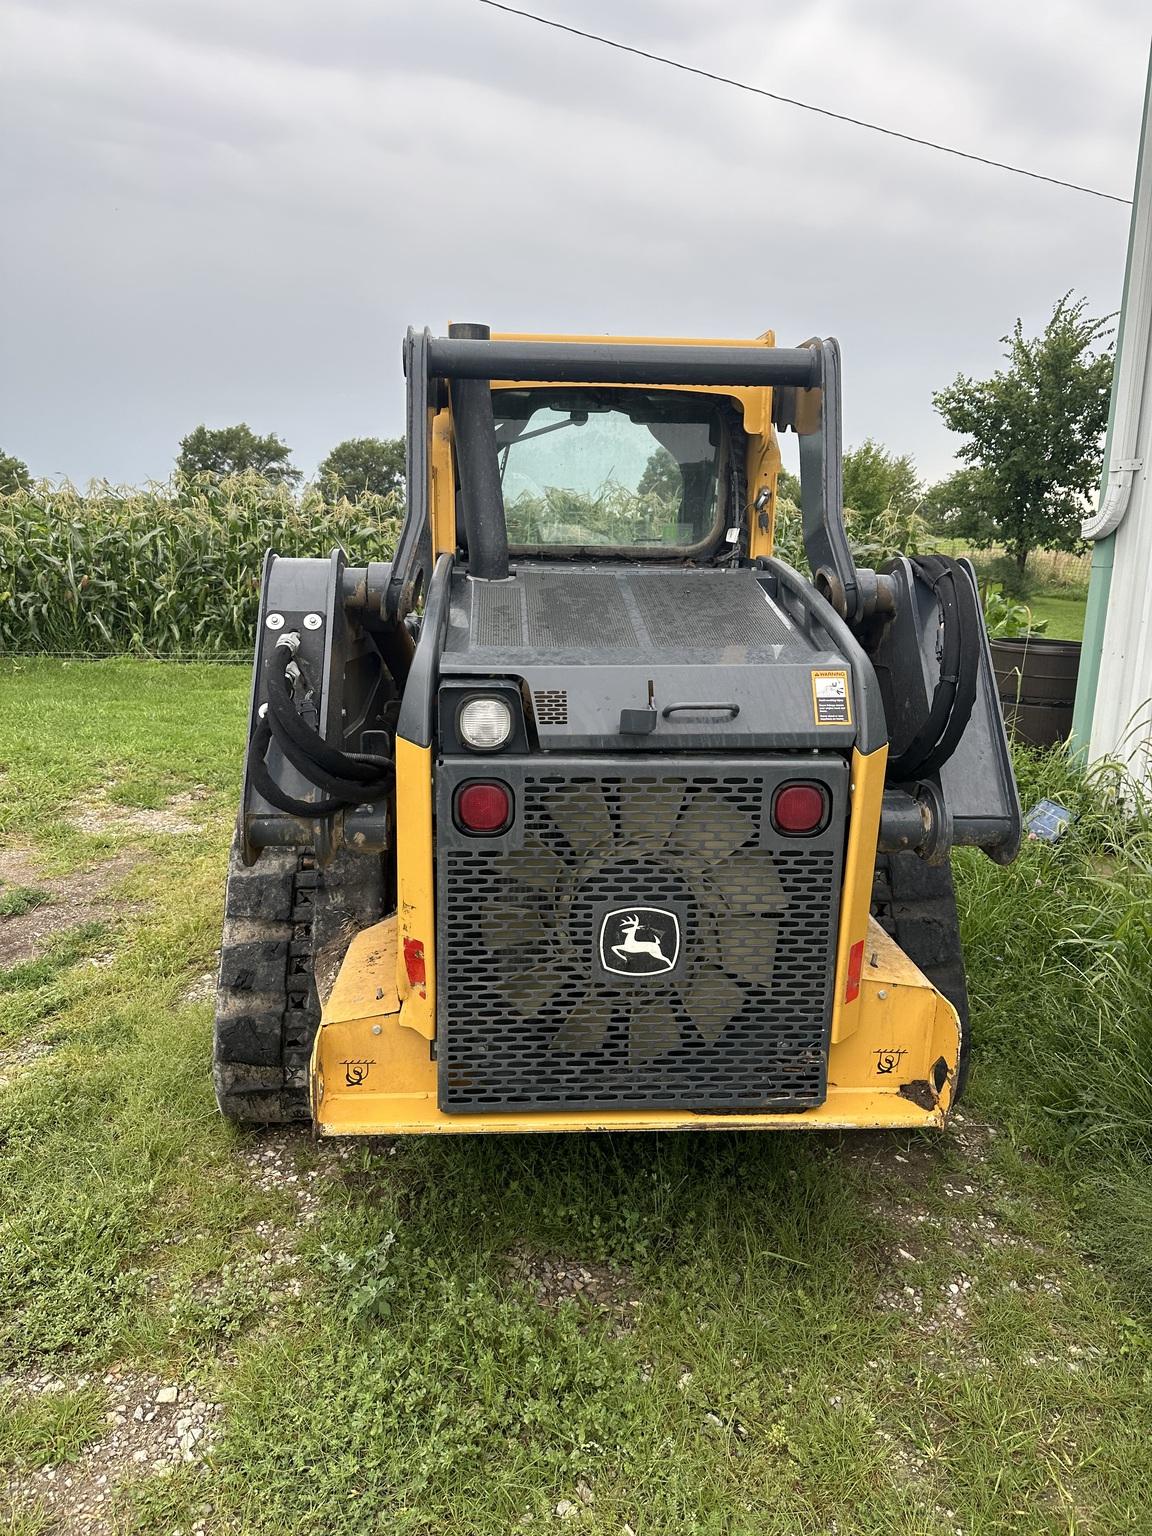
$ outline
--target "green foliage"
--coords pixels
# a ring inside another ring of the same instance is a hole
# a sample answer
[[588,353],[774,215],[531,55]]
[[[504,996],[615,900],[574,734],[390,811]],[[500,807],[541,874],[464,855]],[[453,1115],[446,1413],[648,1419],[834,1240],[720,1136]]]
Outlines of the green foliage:
[[23,1469],[35,1469],[73,1460],[103,1430],[105,1397],[103,1389],[87,1387],[76,1391],[46,1391],[36,1396],[19,1398],[12,1392],[0,1395],[0,1462]]
[[[854,555],[863,565],[878,566],[898,554],[922,553],[928,543],[929,529],[914,507],[902,512],[887,504],[880,511],[861,511],[846,507],[844,512],[845,528]],[[799,506],[778,496],[777,501],[774,549],[777,556],[802,571],[808,568],[803,542],[802,519]]]
[[661,545],[676,546],[682,484],[678,466],[674,483],[649,461],[644,478],[650,480],[650,487],[636,492],[609,481],[592,494],[556,486],[547,486],[541,495],[525,491],[506,505],[508,536],[511,545],[538,546],[628,546]]
[[250,653],[265,551],[270,547],[283,555],[323,557],[337,544],[360,561],[388,559],[398,536],[400,508],[392,498],[365,495],[358,503],[327,504],[313,487],[297,499],[287,486],[253,472],[221,479],[212,474],[142,489],[118,488],[95,482],[85,494],[66,484],[55,488],[44,482],[0,500],[0,651],[99,654],[130,651],[161,655],[225,655]]
[[[902,519],[908,519],[918,512],[924,493],[914,461],[909,455],[895,455],[871,437],[859,445],[844,452],[842,462],[844,507],[863,516],[877,518],[889,512]],[[780,469],[777,479],[777,499],[799,507],[801,503],[801,484],[798,477],[786,469]]]
[[27,465],[15,456],[7,453],[0,449],[0,494],[9,494],[27,489],[32,482]]
[[[855,557],[863,564],[876,566],[897,554],[916,554],[923,550],[929,534],[928,524],[921,514],[922,488],[911,456],[893,454],[869,437],[859,446],[846,452],[843,458],[845,528]],[[803,542],[799,478],[783,469],[777,479],[775,554],[803,571],[808,567]]]
[[176,473],[182,477],[216,476],[223,477],[252,472],[275,484],[298,483],[303,475],[289,463],[291,450],[275,433],[259,436],[245,422],[225,427],[210,428],[202,424],[182,439],[176,463]]
[[787,470],[782,468],[778,473],[776,491],[778,500],[788,501],[795,507],[799,507],[801,503],[801,485],[799,477]]
[[[1030,551],[1038,547],[1073,549],[1079,542],[1079,525],[1101,476],[1103,435],[1107,422],[1113,362],[1110,350],[1093,350],[1112,335],[1109,320],[1086,315],[1086,300],[1063,295],[1039,337],[1026,338],[1019,318],[1005,341],[1007,367],[983,382],[961,375],[932,398],[946,425],[966,439],[956,452],[973,472],[960,488],[972,531],[967,535],[980,544],[1003,543],[1022,574]],[[956,501],[955,486],[944,501]]]
[[1023,806],[1050,797],[1075,812],[1074,824],[1057,845],[1027,841],[1016,864],[1002,870],[969,849],[958,857],[958,881],[975,1024],[973,1085],[984,1104],[996,1103],[1013,1122],[1023,1143],[1067,1168],[1096,1252],[1123,1276],[1130,1293],[1152,1306],[1152,802],[1116,767],[1104,764],[1087,774],[1064,752],[1037,754],[1021,748],[1015,758]]
[[990,638],[1022,638],[1026,636],[1042,634],[1046,628],[1046,621],[1034,619],[1032,611],[1026,604],[1015,601],[994,586],[990,585],[985,588],[982,603],[986,628]]
[[0,887],[0,918],[19,916],[45,903],[51,899],[49,892],[37,888],[22,886]]
[[344,499],[356,505],[365,495],[394,497],[402,502],[405,492],[405,439],[400,437],[394,439],[360,438],[343,441],[334,447],[319,466],[318,479],[325,496],[331,500]]
[[[1009,871],[967,851],[958,861],[976,1029],[972,1108],[950,1133],[469,1136],[326,1142],[301,1129],[237,1136],[215,1112],[209,1076],[211,1004],[184,1001],[189,984],[212,968],[249,682],[248,669],[121,660],[81,664],[0,660],[0,761],[10,766],[0,820],[54,854],[65,808],[116,776],[145,805],[200,784],[207,789],[205,834],[155,839],[119,894],[122,917],[46,984],[23,974],[19,1039],[48,1046],[0,1092],[0,1185],[7,1195],[0,1253],[0,1365],[22,1410],[27,1377],[122,1372],[183,1382],[224,1405],[210,1456],[161,1476],[134,1476],[107,1524],[143,1536],[208,1526],[253,1536],[499,1536],[548,1528],[598,1536],[779,1536],[840,1530],[859,1536],[949,1532],[1136,1531],[1146,1506],[1152,1113],[1147,821],[1059,759],[1020,758],[1025,801],[1047,792],[1078,810],[1079,822],[1056,849],[1032,843]],[[12,1532],[35,1533],[35,1516],[15,1509]],[[130,1456],[132,1420],[116,1431]]]
[[922,500],[920,510],[928,526],[934,531],[946,537],[958,539],[972,547],[984,547],[995,541],[995,533],[988,510],[987,489],[981,470],[962,468],[927,489]]
[[683,473],[677,460],[669,450],[659,446],[650,457],[636,489],[641,495],[654,492],[670,504],[678,502],[683,492]]
[[844,506],[864,516],[880,517],[889,512],[899,518],[908,519],[916,513],[924,492],[913,459],[907,455],[894,455],[870,437],[861,444],[845,452],[842,461]]

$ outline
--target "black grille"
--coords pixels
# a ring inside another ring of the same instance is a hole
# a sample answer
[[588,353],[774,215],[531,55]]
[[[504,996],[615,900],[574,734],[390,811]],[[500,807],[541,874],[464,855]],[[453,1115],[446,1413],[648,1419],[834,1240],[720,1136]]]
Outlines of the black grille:
[[[586,762],[565,773],[500,765],[516,793],[518,837],[495,844],[442,835],[438,855],[440,1105],[451,1112],[654,1107],[704,1110],[810,1107],[823,1101],[843,830],[844,765],[823,763],[835,807],[832,828],[815,840],[783,840],[772,833],[766,814],[773,786],[796,773],[795,763],[779,759],[737,772],[637,764],[589,774]],[[672,926],[680,931],[674,965],[646,975],[616,975],[611,967],[636,963],[655,965],[673,958]],[[440,802],[447,806],[454,784],[473,769],[444,766]],[[631,940],[618,924],[639,924]]]

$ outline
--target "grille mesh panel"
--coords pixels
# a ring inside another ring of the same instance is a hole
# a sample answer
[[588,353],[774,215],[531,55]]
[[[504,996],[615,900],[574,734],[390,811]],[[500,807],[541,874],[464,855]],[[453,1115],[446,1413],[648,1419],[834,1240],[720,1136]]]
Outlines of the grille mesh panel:
[[654,647],[659,650],[736,646],[755,648],[774,645],[794,646],[797,638],[767,602],[754,581],[744,581],[722,573],[693,573],[691,577],[672,582],[666,578],[638,575],[629,584]]
[[524,631],[522,611],[522,592],[517,585],[498,583],[473,583],[473,639],[478,645],[489,648],[521,648],[524,642]]
[[[685,771],[578,778],[543,772],[525,774],[519,796],[526,845],[510,851],[474,845],[442,847],[438,860],[440,984],[438,1047],[441,1107],[457,1113],[532,1109],[809,1107],[822,1102],[826,1087],[826,1036],[838,909],[839,854],[834,846],[775,840],[764,824],[769,780],[756,771],[712,775]],[[608,911],[637,904],[674,911],[680,923],[680,952],[674,971],[641,977],[612,976],[601,966],[600,928]]]
[[619,584],[613,575],[582,574],[576,582],[563,573],[534,573],[524,579],[528,612],[527,645],[544,649],[614,646],[632,648],[639,644],[635,629],[624,605]]

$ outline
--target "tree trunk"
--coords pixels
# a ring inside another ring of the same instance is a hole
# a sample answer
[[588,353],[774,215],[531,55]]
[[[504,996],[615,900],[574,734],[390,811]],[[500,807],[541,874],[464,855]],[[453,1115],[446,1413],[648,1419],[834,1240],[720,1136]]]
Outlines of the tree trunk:
[[1027,561],[1030,551],[1028,547],[1018,545],[1013,548],[1012,553],[1015,560],[1018,575],[1022,582],[1026,572]]

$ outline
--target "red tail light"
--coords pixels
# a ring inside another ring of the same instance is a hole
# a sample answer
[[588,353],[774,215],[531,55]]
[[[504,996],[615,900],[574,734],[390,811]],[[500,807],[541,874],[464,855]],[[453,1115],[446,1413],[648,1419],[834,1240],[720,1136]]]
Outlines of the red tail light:
[[774,797],[772,807],[772,822],[776,831],[791,836],[811,835],[823,829],[827,824],[830,806],[828,791],[823,785],[815,783],[792,783],[779,788]]
[[512,797],[509,788],[502,783],[493,781],[469,781],[459,787],[456,793],[454,810],[456,824],[463,831],[481,835],[495,835],[505,830],[512,820]]

